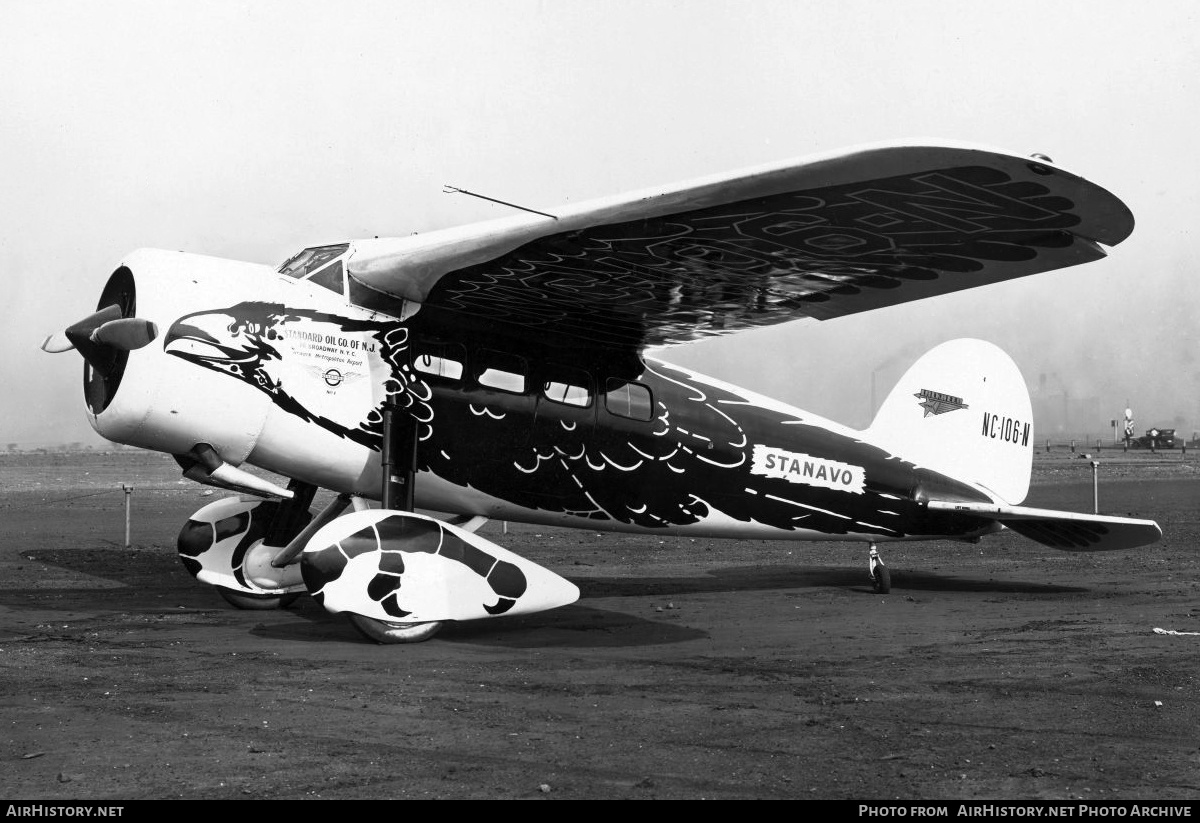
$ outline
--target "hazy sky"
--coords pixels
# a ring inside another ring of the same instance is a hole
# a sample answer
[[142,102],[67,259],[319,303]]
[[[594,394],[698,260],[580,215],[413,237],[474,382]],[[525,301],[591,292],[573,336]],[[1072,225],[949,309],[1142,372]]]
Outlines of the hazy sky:
[[500,206],[441,191],[447,183],[539,209],[860,143],[918,137],[982,143],[1024,154],[1039,152],[1124,198],[1138,221],[1133,236],[1098,263],[826,323],[804,322],[673,350],[663,356],[855,426],[869,423],[872,378],[879,380],[879,402],[903,369],[926,349],[955,336],[981,336],[1010,351],[1032,389],[1099,399],[1097,419],[1077,422],[1092,432],[1131,404],[1140,423],[1200,428],[1195,232],[1200,210],[1200,7],[1194,0],[1039,2],[759,0],[360,2],[169,2],[0,0],[0,269],[8,297],[0,311],[0,443],[102,442],[85,423],[78,355],[41,353],[43,337],[93,312],[103,282],[125,253],[146,245],[276,264],[304,246],[358,237],[400,235],[510,214]]

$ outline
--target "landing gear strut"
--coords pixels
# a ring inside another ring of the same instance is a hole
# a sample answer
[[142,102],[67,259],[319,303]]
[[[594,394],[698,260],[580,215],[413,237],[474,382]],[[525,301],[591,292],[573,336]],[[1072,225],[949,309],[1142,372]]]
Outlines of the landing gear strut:
[[869,562],[869,573],[873,588],[876,593],[883,594],[889,593],[891,588],[890,571],[884,564],[879,554],[876,544],[873,541],[870,545]]
[[[389,404],[383,408],[383,432],[381,453],[382,473],[382,485],[381,504],[383,509],[412,512],[414,506],[418,435],[418,424],[412,416]],[[381,644],[395,644],[421,642],[430,638],[441,629],[441,620],[422,623],[401,623],[385,621],[349,612],[350,621],[357,631],[368,639]]]

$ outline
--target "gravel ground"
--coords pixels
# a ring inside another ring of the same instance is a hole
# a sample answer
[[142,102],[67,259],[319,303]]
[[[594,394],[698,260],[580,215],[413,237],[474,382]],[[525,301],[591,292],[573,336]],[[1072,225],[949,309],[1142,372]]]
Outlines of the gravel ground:
[[[1164,528],[1164,541],[1146,549],[1098,554],[1057,553],[1007,532],[975,544],[940,542],[883,545],[894,578],[891,595],[874,595],[866,579],[866,544],[662,539],[489,523],[480,533],[568,577],[582,589],[578,603],[548,613],[449,626],[427,643],[386,648],[365,642],[348,623],[304,598],[284,611],[238,612],[187,574],[175,556],[174,539],[187,515],[214,498],[179,478],[172,460],[137,452],[0,456],[0,759],[0,795],[11,800],[258,799],[982,799],[1181,800],[1200,797],[1199,594],[1196,553],[1200,488],[1195,454],[1106,451],[1086,456],[1061,450],[1037,454],[1031,505],[1090,511],[1097,491],[1101,512],[1155,518]],[[132,485],[130,543],[126,548],[123,484]]]

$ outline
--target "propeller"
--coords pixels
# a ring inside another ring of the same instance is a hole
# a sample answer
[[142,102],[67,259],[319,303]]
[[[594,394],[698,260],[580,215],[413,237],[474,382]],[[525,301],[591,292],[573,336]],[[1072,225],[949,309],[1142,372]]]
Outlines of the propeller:
[[119,305],[109,305],[63,331],[49,335],[42,344],[42,350],[51,353],[58,353],[77,348],[91,363],[93,359],[90,355],[96,353],[100,346],[127,352],[144,347],[154,340],[158,334],[157,326],[153,322],[134,317],[123,317]]
[[155,323],[138,318],[123,318],[109,321],[96,328],[89,336],[89,341],[129,351],[144,347],[154,340],[159,332]]

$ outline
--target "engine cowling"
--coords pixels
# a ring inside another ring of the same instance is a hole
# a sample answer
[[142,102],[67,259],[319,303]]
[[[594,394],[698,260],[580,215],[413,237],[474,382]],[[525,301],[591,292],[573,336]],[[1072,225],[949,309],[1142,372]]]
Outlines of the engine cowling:
[[[185,454],[198,443],[210,443],[225,459],[236,464],[246,459],[254,448],[270,411],[270,401],[265,395],[216,373],[195,368],[166,352],[166,333],[153,343],[133,351],[108,347],[99,358],[87,358],[84,379],[88,418],[95,431],[111,441],[174,454]],[[126,318],[135,316],[155,324],[159,330],[169,330],[176,319],[212,302],[214,294],[222,300],[262,299],[264,289],[277,275],[267,266],[184,253],[141,248],[127,256],[111,276],[102,293],[99,309],[117,304]]]

